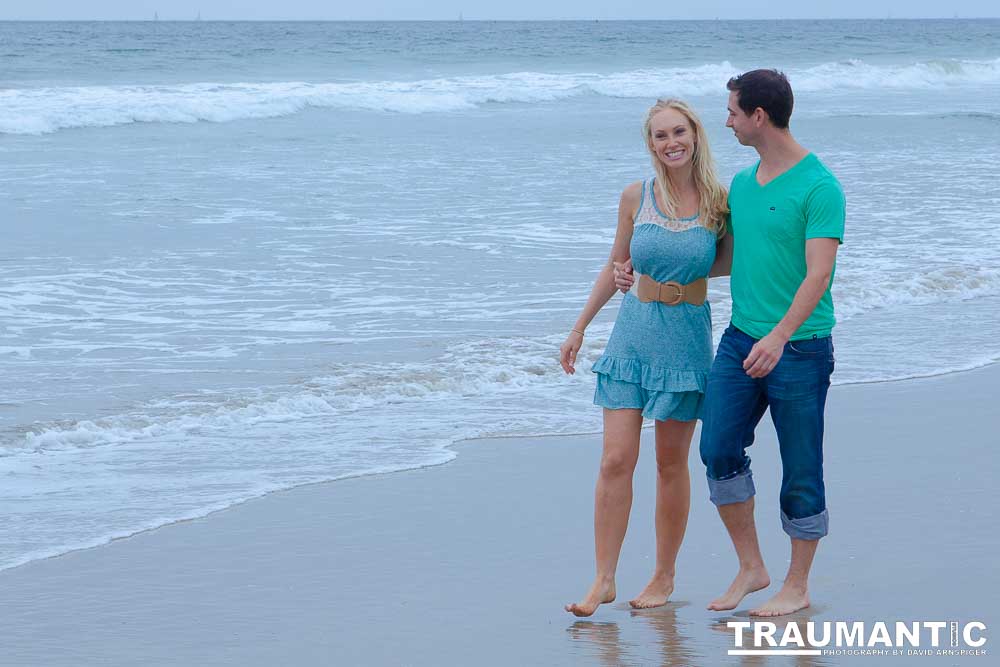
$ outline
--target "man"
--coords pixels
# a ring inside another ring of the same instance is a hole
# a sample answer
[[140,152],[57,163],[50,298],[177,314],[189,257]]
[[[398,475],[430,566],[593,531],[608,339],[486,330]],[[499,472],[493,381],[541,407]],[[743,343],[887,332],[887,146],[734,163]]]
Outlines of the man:
[[[783,587],[772,599],[749,613],[758,616],[781,616],[809,606],[808,577],[818,542],[829,530],[822,469],[823,413],[834,362],[831,332],[835,321],[830,291],[838,247],[844,238],[845,202],[840,184],[818,158],[795,141],[788,128],[794,97],[785,75],[774,70],[754,70],[729,80],[728,123],[740,143],[757,149],[760,162],[734,176],[729,195],[733,252],[731,275],[732,322],[720,341],[706,390],[700,451],[706,467],[711,500],[716,504],[739,558],[739,572],[727,591],[708,605],[709,610],[733,610],[747,594],[771,585],[760,551],[754,520],[754,485],[746,448],[753,444],[755,428],[768,407],[777,432],[783,471],[780,498],[782,526],[791,539],[791,562]],[[631,275],[617,273],[618,287],[631,285]]]

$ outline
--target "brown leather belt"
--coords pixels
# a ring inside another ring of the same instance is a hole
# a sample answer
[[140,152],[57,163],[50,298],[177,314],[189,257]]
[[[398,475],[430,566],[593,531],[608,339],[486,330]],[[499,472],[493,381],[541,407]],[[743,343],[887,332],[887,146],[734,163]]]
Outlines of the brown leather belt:
[[635,273],[635,278],[631,290],[642,302],[647,303],[656,301],[671,306],[687,303],[697,306],[703,305],[707,298],[707,278],[701,278],[685,285],[672,281],[660,283],[643,274]]

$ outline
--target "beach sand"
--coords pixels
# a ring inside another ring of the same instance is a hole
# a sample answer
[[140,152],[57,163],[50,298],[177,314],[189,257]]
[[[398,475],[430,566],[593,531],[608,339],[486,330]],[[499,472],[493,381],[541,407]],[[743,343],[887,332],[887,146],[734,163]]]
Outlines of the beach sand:
[[[773,583],[771,589],[749,596],[734,614],[707,612],[704,604],[726,588],[737,567],[730,545],[708,496],[696,441],[691,454],[692,512],[679,563],[674,601],[663,608],[634,613],[625,602],[642,588],[652,569],[654,469],[650,433],[645,431],[630,528],[619,565],[618,600],[584,621],[568,615],[561,606],[582,596],[593,577],[592,502],[600,448],[599,435],[463,442],[456,461],[437,467],[308,486],[254,500],[216,514],[0,573],[0,665],[51,665],[828,665],[860,660],[854,657],[728,658],[734,639],[724,622],[739,619],[777,590],[787,565],[788,543],[780,528],[777,505],[779,469],[774,431],[766,417],[751,452],[758,490],[757,524]],[[992,630],[1000,619],[993,598],[998,589],[997,447],[1000,443],[1000,414],[995,405],[1000,365],[964,373],[905,382],[833,387],[827,410],[826,473],[832,533],[820,545],[811,584],[813,607],[794,619],[861,621],[982,621]],[[884,658],[908,664],[995,664],[995,658]]]

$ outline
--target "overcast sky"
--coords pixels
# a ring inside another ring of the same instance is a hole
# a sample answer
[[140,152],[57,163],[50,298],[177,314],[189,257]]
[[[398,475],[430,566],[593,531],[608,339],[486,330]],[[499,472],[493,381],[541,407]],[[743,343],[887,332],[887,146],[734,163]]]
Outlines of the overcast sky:
[[455,20],[461,14],[467,19],[679,19],[850,18],[907,18],[1000,17],[1000,3],[995,0],[842,0],[771,0],[767,2],[740,0],[700,0],[696,2],[673,3],[632,0],[329,0],[53,0],[1,0],[0,19],[81,20],[129,20],[150,19],[156,11],[161,19],[193,19],[200,13],[204,19],[374,20]]

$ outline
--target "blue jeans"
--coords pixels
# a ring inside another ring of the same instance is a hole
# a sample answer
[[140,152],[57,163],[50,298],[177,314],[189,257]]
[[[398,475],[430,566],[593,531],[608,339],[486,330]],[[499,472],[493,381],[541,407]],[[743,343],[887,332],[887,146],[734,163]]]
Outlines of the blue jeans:
[[711,501],[717,505],[744,502],[755,494],[747,448],[754,443],[754,430],[769,407],[778,438],[783,471],[780,495],[781,518],[784,531],[794,539],[817,540],[828,533],[828,518],[822,469],[823,455],[824,408],[834,364],[832,337],[827,337],[788,342],[775,368],[766,377],[755,379],[747,375],[742,364],[757,340],[731,325],[722,337],[709,377],[704,404],[700,454],[706,467]]

